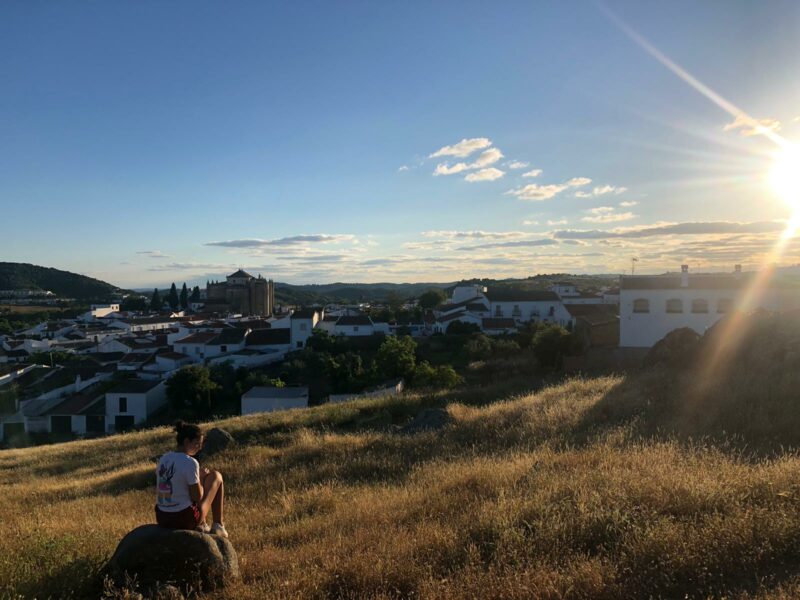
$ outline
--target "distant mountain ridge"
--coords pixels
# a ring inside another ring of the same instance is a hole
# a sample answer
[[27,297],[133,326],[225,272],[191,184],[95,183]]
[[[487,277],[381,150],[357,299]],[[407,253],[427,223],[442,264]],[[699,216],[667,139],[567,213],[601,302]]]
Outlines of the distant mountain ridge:
[[48,267],[44,267],[26,263],[0,262],[0,290],[20,290],[24,289],[45,290],[53,291],[57,296],[86,301],[92,300],[105,301],[126,291],[100,280],[70,272]]

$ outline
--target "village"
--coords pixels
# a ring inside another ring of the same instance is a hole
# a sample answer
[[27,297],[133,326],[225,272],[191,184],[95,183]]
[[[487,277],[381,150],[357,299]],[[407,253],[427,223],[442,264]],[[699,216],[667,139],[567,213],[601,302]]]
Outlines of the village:
[[[473,330],[498,339],[512,335],[527,323],[558,326],[580,337],[581,351],[576,364],[585,365],[588,356],[615,366],[625,356],[639,356],[671,331],[686,326],[701,334],[725,314],[745,306],[787,311],[800,307],[796,286],[760,282],[761,294],[743,296],[754,276],[737,265],[731,273],[691,274],[685,264],[679,274],[620,276],[619,287],[586,294],[568,281],[554,283],[549,290],[525,290],[469,284],[455,285],[446,301],[419,313],[423,319],[412,323],[382,322],[372,318],[366,304],[331,304],[324,306],[275,306],[274,283],[240,270],[228,276],[224,282],[209,282],[200,299],[191,303],[187,310],[121,311],[118,303],[95,305],[77,318],[43,322],[0,338],[0,393],[7,392],[0,421],[0,440],[7,442],[22,434],[51,434],[93,436],[121,432],[144,426],[167,405],[167,381],[184,367],[224,365],[246,372],[280,364],[306,347],[314,334],[349,339],[379,339],[398,336],[423,338]],[[309,389],[305,386],[254,385],[242,392],[238,412],[245,414],[309,406]],[[364,396],[402,393],[405,385],[401,377],[356,392],[331,394],[314,402],[339,402]],[[59,365],[51,357],[70,355],[72,360]],[[414,308],[418,301],[409,299],[405,307]]]

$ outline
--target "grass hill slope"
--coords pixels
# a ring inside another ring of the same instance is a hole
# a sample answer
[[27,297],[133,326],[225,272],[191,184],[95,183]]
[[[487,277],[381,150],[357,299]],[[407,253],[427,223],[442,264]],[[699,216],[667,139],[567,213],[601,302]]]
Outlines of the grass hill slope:
[[7,290],[31,289],[52,291],[58,296],[83,300],[107,300],[122,291],[118,288],[103,281],[66,271],[24,263],[0,262],[0,290]]
[[[796,598],[800,594],[800,456],[784,448],[798,435],[781,423],[797,411],[796,388],[789,378],[774,386],[765,407],[751,406],[745,418],[729,410],[752,404],[761,373],[727,371],[700,397],[684,391],[695,388],[696,367],[662,362],[637,375],[572,380],[536,391],[527,390],[524,377],[488,387],[361,401],[276,414],[233,418],[219,423],[233,434],[239,444],[207,463],[226,475],[227,525],[241,560],[243,581],[209,598],[574,598],[597,599],[680,598]],[[123,534],[142,522],[152,522],[154,457],[173,446],[170,432],[159,429],[96,440],[0,452],[0,484],[5,502],[0,550],[0,597],[98,597],[104,592],[96,574]],[[442,431],[404,435],[387,428],[432,405],[446,406],[452,422]],[[696,402],[706,401],[710,417],[698,425]],[[764,369],[764,377],[773,377],[781,364]],[[764,430],[768,422],[778,424],[772,436]],[[113,597],[126,597],[122,591],[105,590]],[[790,334],[769,343],[780,347]]]

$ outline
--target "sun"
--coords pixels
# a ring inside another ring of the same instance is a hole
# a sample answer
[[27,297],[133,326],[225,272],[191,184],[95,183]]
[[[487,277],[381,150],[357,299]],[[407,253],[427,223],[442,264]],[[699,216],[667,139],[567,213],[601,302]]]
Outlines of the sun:
[[800,145],[786,142],[776,155],[769,176],[769,182],[778,195],[794,210],[795,214],[800,213]]

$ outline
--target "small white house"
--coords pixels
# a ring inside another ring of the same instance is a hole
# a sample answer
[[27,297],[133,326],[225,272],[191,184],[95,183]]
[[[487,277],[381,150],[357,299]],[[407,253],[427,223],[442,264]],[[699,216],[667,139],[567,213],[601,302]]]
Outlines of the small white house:
[[334,335],[341,335],[351,337],[372,336],[375,332],[375,326],[371,319],[368,315],[360,315],[356,316],[341,316],[336,322],[333,331]]
[[257,386],[244,393],[241,398],[241,415],[265,412],[271,412],[290,409],[308,407],[309,396],[308,387],[269,387]]
[[166,388],[163,380],[154,380],[132,379],[121,383],[106,393],[105,402],[106,427],[108,432],[124,431],[145,422],[153,413],[164,405],[166,401]]
[[303,348],[313,333],[313,330],[324,316],[323,312],[315,309],[303,309],[293,312],[290,320],[291,338],[291,346],[296,349]]

